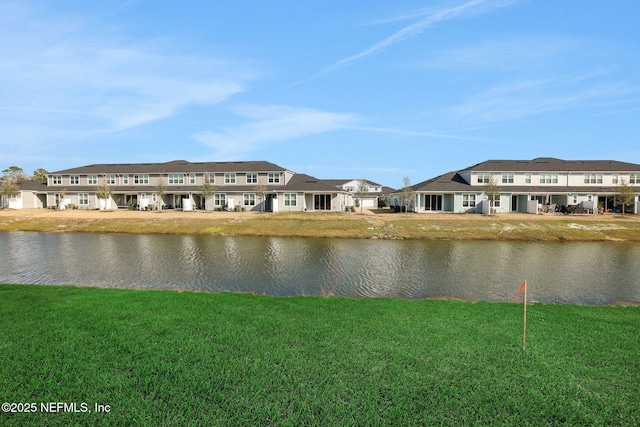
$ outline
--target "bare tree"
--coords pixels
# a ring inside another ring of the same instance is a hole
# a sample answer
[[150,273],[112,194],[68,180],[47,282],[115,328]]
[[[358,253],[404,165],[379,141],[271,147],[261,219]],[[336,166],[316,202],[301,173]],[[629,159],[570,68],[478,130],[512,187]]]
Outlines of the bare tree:
[[[96,191],[96,195],[99,200],[105,200],[104,208],[106,211],[107,201],[112,197],[114,190],[114,188],[107,183],[106,179],[105,179],[102,184],[98,185],[95,190]],[[101,208],[102,210],[102,205]]]
[[163,202],[163,200],[167,190],[167,186],[165,178],[161,176],[158,180],[157,184],[155,188],[158,198],[158,200],[156,204],[156,210],[161,210]]
[[259,184],[254,187],[254,191],[258,196],[260,200],[260,211],[263,212],[264,210],[264,202],[266,198],[266,195],[268,188],[267,186],[263,184]]
[[401,197],[402,202],[406,212],[408,212],[413,192],[413,190],[411,187],[411,181],[409,177],[405,176],[403,179],[403,185]]
[[366,181],[367,180],[361,179],[363,180],[360,180],[357,188],[355,194],[360,205],[361,212],[362,214],[363,208],[363,203],[364,199],[368,196],[369,192],[369,187]]
[[200,187],[200,194],[204,202],[204,208],[206,211],[206,203],[209,198],[213,197],[214,193],[215,195],[216,188],[212,183],[209,176],[205,174],[204,180],[202,185]]
[[494,211],[494,204],[496,199],[499,199],[501,192],[501,188],[498,186],[496,177],[491,177],[484,187],[484,192],[488,199],[490,204],[490,216]]
[[626,206],[630,205],[634,198],[635,194],[632,187],[623,180],[622,179],[620,183],[617,187],[614,195],[614,199],[615,203],[621,205],[622,216],[624,217],[625,210]]

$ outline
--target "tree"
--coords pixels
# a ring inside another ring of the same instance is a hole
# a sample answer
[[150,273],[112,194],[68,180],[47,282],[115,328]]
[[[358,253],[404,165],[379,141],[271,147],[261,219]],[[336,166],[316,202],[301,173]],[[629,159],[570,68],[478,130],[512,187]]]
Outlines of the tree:
[[101,200],[105,200],[104,208],[105,210],[107,205],[106,201],[112,197],[114,190],[107,182],[106,179],[102,184],[98,185],[95,190],[96,192],[96,196]]
[[359,201],[360,208],[362,214],[363,208],[363,203],[364,199],[368,196],[369,192],[369,187],[366,181],[367,180],[362,179],[359,183],[355,193],[356,196]]
[[405,209],[405,211],[408,211],[412,196],[413,192],[413,190],[411,187],[411,181],[409,177],[406,175],[403,179],[403,186],[402,190],[401,199],[403,205]]
[[202,185],[200,187],[200,194],[202,198],[204,201],[204,209],[206,209],[206,203],[208,199],[212,197],[215,193],[216,187],[212,184],[210,179],[208,175],[205,175],[204,181]]
[[266,185],[261,184],[254,187],[254,190],[257,194],[261,201],[260,204],[260,209],[262,213],[264,209],[264,202],[266,197],[267,189],[268,189]]
[[158,200],[156,206],[156,210],[160,210],[162,206],[163,200],[167,190],[167,185],[164,177],[160,176],[162,177],[159,177],[158,182],[155,189],[158,197]]
[[3,179],[0,183],[0,195],[3,200],[3,202],[0,207],[4,207],[8,203],[8,199],[16,197],[19,195],[19,188],[15,180],[11,179]]
[[624,217],[625,210],[626,206],[630,205],[634,198],[635,194],[632,187],[623,180],[621,180],[620,184],[616,188],[614,196],[614,202],[622,206],[622,216]]
[[49,173],[48,171],[42,168],[39,168],[34,171],[32,176],[31,179],[33,181],[45,181],[47,180],[47,176]]
[[490,214],[492,214],[494,210],[494,203],[496,199],[499,199],[501,193],[501,189],[498,185],[496,179],[492,177],[489,181],[484,187],[484,192],[488,199],[490,203]]
[[20,182],[25,181],[29,178],[27,176],[24,172],[23,169],[17,166],[10,166],[10,167],[2,171],[4,175],[2,180],[12,180],[16,182]]

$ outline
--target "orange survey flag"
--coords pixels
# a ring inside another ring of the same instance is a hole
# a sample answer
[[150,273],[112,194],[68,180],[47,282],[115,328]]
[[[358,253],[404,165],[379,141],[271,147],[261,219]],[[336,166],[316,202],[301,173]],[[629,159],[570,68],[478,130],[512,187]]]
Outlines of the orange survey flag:
[[526,286],[526,281],[524,281],[521,286],[520,289],[517,294],[513,301],[516,302],[525,288]]

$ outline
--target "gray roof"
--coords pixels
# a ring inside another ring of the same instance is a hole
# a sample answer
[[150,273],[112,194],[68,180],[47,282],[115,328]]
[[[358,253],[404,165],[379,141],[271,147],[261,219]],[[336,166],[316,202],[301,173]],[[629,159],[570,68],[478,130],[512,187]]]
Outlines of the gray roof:
[[338,188],[329,180],[323,180],[304,174],[294,174],[285,187],[284,190],[296,191],[315,192],[330,193],[343,192],[342,188]]
[[161,163],[95,164],[57,171],[49,173],[49,175],[67,175],[71,174],[86,175],[94,174],[98,175],[103,174],[136,174],[147,173],[151,174],[170,173],[213,173],[217,172],[221,173],[228,172],[283,172],[288,170],[275,164],[265,161],[213,162],[190,162],[183,160],[175,160],[169,162]]
[[[436,192],[445,191],[469,191],[471,186],[456,172],[450,172],[439,176],[419,183],[409,187],[411,191],[432,191]],[[402,192],[402,189],[398,189],[397,192]]]
[[489,160],[464,169],[460,171],[487,172],[595,172],[636,172],[640,173],[640,165],[631,163],[609,160],[565,160],[554,158],[541,157],[531,160]]
[[[569,161],[552,158],[537,158],[532,160],[489,160],[458,171],[450,172],[421,182],[410,187],[410,191],[427,192],[465,192],[482,191],[483,186],[478,185],[472,186],[462,178],[461,173],[478,172],[561,172],[631,172],[640,173],[640,165],[624,162],[605,160],[579,160]],[[554,185],[518,186],[510,185],[504,189],[514,193],[564,193],[568,191],[584,193],[597,192],[615,192],[617,188],[609,186],[579,186],[571,187]],[[398,189],[395,193],[400,193],[403,189]]]
[[39,181],[25,180],[27,181],[22,181],[17,183],[18,186],[21,190],[26,191],[46,191],[47,189],[47,182],[45,181]]

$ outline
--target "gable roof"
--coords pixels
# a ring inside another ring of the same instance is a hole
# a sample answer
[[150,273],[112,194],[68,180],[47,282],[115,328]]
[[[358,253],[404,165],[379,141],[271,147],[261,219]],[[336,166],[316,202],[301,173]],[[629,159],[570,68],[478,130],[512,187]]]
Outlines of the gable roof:
[[286,190],[297,191],[330,193],[343,192],[345,191],[329,182],[333,180],[322,180],[306,174],[294,174],[287,184],[284,188]]
[[183,160],[176,160],[162,163],[97,164],[88,165],[49,173],[49,175],[61,175],[76,174],[80,175],[91,174],[117,174],[126,173],[130,174],[151,173],[213,173],[217,172],[221,173],[228,172],[283,172],[288,170],[275,164],[266,161],[210,162],[191,162]]
[[[422,182],[409,187],[411,191],[469,191],[469,184],[460,176],[458,172],[450,172]],[[398,192],[403,191],[400,188]]]
[[461,172],[557,172],[640,172],[640,165],[631,163],[609,160],[564,160],[555,158],[542,157],[531,160],[490,160],[471,166],[460,171]]

